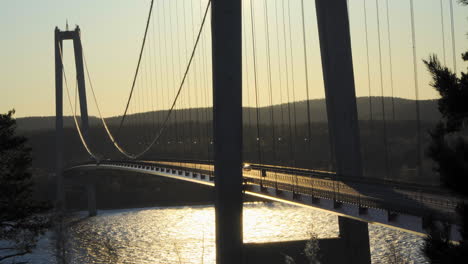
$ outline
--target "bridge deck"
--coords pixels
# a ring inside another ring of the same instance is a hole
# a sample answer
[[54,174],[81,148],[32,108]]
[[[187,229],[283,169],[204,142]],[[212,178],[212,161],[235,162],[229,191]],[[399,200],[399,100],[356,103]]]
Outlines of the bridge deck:
[[[456,224],[455,209],[460,200],[443,192],[436,192],[431,188],[424,188],[417,186],[399,184],[393,185],[374,182],[365,183],[362,179],[355,181],[351,180],[335,180],[334,173],[281,168],[268,166],[254,165],[250,170],[244,170],[244,189],[246,193],[273,200],[321,209],[341,215],[369,222],[373,222],[421,234],[425,233],[424,229],[428,219],[433,219]],[[119,162],[107,161],[100,164],[83,164],[71,168],[85,168],[120,169],[152,174],[214,186],[214,165],[188,162],[148,161],[123,161]],[[452,228],[452,239],[459,236],[457,228]]]

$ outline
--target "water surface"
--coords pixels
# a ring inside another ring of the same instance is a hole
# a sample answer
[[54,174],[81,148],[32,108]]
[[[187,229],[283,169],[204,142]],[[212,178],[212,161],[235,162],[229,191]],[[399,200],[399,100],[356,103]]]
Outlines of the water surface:
[[[192,264],[215,263],[214,224],[214,206],[188,206],[186,207],[160,207],[118,210],[100,210],[98,216],[90,218],[85,218],[87,212],[79,212],[72,217],[73,224],[68,235],[71,249],[69,256],[70,263],[84,264],[93,263],[159,263],[163,264],[172,263],[188,263]],[[244,205],[244,239],[245,243],[254,242],[265,242],[309,239],[311,231],[320,238],[334,237],[338,235],[337,216],[320,210],[277,203],[249,203]],[[415,263],[419,264],[428,263],[420,252],[423,240],[420,236],[376,225],[369,225],[369,229],[372,259],[373,264],[386,264],[390,244],[410,263]],[[49,235],[41,241],[38,249],[32,257],[32,263],[53,263],[52,259],[53,246]]]

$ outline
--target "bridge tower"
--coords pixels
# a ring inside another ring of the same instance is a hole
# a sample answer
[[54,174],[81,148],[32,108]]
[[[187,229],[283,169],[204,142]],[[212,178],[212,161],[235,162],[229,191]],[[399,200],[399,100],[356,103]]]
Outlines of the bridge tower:
[[[333,149],[337,175],[348,177],[359,176],[363,175],[356,99],[349,22],[347,0],[316,0],[316,11],[322,62],[322,69],[325,88],[326,103],[331,144]],[[339,216],[340,237],[342,238],[344,249],[348,263],[359,264],[370,263],[370,254],[368,228],[367,223]]]
[[212,65],[213,71],[213,110],[215,189],[216,248],[216,264],[237,264],[242,263],[243,238],[242,219],[242,89],[242,37],[241,0],[231,0],[227,1],[213,0],[212,5]]
[[63,165],[64,145],[63,122],[63,40],[72,40],[74,48],[75,64],[81,115],[81,131],[86,142],[88,139],[88,131],[89,127],[86,96],[83,61],[83,55],[80,34],[80,28],[76,26],[75,30],[69,31],[70,30],[61,31],[57,26],[55,29],[55,37],[54,41],[55,47],[55,62],[56,104],[56,175],[57,191],[56,196],[57,207],[60,211],[65,209],[65,197],[63,177]]

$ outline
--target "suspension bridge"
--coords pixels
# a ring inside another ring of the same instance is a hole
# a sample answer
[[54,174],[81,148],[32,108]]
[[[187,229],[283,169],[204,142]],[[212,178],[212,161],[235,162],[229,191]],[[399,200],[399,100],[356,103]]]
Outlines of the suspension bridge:
[[[104,117],[85,54],[80,28],[65,31],[55,30],[57,197],[59,208],[64,206],[63,176],[66,171],[107,169],[137,172],[213,186],[216,191],[217,263],[242,263],[242,196],[248,194],[282,202],[321,209],[338,214],[341,234],[349,263],[370,263],[370,256],[367,223],[376,223],[424,235],[430,219],[450,223],[452,239],[459,237],[456,226],[455,207],[461,200],[438,187],[431,172],[431,163],[423,156],[428,139],[424,129],[429,125],[424,115],[421,95],[428,96],[422,89],[418,31],[428,21],[418,21],[414,0],[407,0],[396,3],[385,0],[283,1],[151,0],[136,66],[122,115],[115,117]],[[440,41],[436,49],[445,64],[457,70],[454,9],[452,1],[434,0],[440,19]],[[69,104],[82,145],[91,159],[65,167],[63,157],[63,97]],[[73,40],[76,80],[68,78],[64,62],[63,44],[65,40]],[[108,138],[96,138],[88,122],[88,96],[91,100]],[[411,40],[409,44],[396,37],[406,35]],[[405,112],[401,112],[401,98],[406,98]],[[318,98],[325,98],[322,109]],[[91,187],[89,200],[95,199]],[[391,14],[400,14],[398,22]],[[90,203],[95,215],[95,201]]]

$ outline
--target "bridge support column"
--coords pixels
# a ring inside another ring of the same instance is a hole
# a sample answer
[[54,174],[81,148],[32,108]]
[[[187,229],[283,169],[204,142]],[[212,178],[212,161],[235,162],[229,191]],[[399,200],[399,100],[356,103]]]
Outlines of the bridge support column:
[[55,138],[56,144],[56,172],[55,170],[56,178],[56,207],[59,211],[63,211],[65,208],[65,196],[64,192],[63,171],[63,74],[62,76],[63,71],[62,56],[62,39],[60,34],[60,30],[56,27],[55,32],[55,79],[56,87],[55,91],[56,99],[56,116],[55,120],[56,132]]
[[96,191],[95,184],[93,183],[88,183],[86,186],[87,197],[88,209],[88,214],[90,217],[95,216],[97,215],[96,196]]
[[212,32],[213,97],[214,160],[215,170],[215,207],[216,229],[216,264],[242,264],[243,237],[242,220],[242,89],[242,41],[241,0],[214,0],[211,2],[212,22],[211,26]]
[[342,241],[343,248],[342,249],[345,253],[348,264],[371,264],[370,246],[369,242],[368,225],[366,222],[359,221],[349,218],[339,216],[338,219],[340,235],[340,238]]
[[57,121],[60,117],[59,114],[62,114],[63,101],[62,76],[63,72],[62,49],[63,40],[69,39],[73,40],[77,80],[80,104],[81,122],[81,130],[85,139],[88,140],[87,134],[88,136],[89,123],[88,118],[87,103],[84,74],[83,53],[81,39],[81,32],[78,25],[74,31],[60,31],[57,27],[55,30],[56,62],[56,93]]
[[357,109],[356,100],[350,34],[346,0],[316,0],[316,8],[323,72],[330,139],[334,154],[334,158],[337,174],[341,176],[362,176],[362,167]]
[[56,167],[56,179],[57,189],[56,206],[59,211],[63,211],[65,208],[65,195],[63,179],[63,137],[64,139],[63,130],[63,60],[62,56],[63,40],[72,39],[74,44],[74,48],[76,69],[80,103],[81,119],[81,129],[84,138],[88,143],[88,129],[89,127],[87,105],[83,64],[82,47],[79,28],[78,25],[74,31],[65,30],[67,31],[61,31],[57,26],[55,29],[55,72],[56,94]]
[[[359,130],[355,90],[348,12],[346,0],[316,0],[316,11],[321,53],[327,110],[330,141],[335,162],[337,175],[344,177],[362,176],[362,164],[360,146]],[[348,263],[370,263],[370,257],[369,240],[367,223],[339,216],[340,233],[344,243],[344,249],[347,254]]]
[[83,61],[83,55],[81,39],[81,32],[79,27],[77,26],[74,32],[73,40],[75,60],[75,64],[77,77],[78,89],[80,103],[81,121],[81,130],[83,134],[84,139],[88,142],[88,135],[89,125],[88,116],[87,101],[85,83]]

